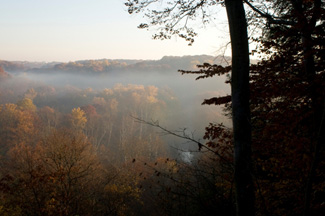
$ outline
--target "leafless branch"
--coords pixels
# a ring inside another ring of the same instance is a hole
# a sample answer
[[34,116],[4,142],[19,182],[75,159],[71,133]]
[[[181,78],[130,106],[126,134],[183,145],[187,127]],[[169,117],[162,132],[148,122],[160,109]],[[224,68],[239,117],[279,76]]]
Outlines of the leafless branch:
[[289,25],[291,26],[296,24],[295,22],[287,20],[280,19],[273,16],[266,12],[264,12],[260,10],[253,5],[247,0],[244,0],[245,3],[254,11],[262,17],[266,19],[267,19],[268,23],[271,24]]
[[160,126],[158,121],[153,121],[149,122],[139,118],[132,116],[131,117],[136,120],[136,122],[143,124],[146,124],[150,126],[155,127],[159,129],[165,133],[166,135],[170,135],[186,140],[194,143],[198,145],[200,151],[202,148],[211,152],[227,163],[231,163],[229,161],[216,151],[197,140],[185,133],[185,128],[182,132],[172,131],[167,129],[161,126]]

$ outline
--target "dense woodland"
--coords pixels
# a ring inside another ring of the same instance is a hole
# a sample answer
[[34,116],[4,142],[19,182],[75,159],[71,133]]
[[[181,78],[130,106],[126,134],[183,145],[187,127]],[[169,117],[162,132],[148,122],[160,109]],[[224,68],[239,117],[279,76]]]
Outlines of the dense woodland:
[[[53,87],[47,86],[41,86],[27,89],[24,94],[17,96],[18,100],[14,103],[4,102],[10,100],[15,100],[14,94],[28,86],[12,85],[16,82],[12,82],[10,87],[1,90],[1,98],[2,104],[0,109],[1,141],[1,215],[122,215],[143,214],[143,202],[144,191],[140,187],[144,180],[138,174],[146,170],[143,164],[132,163],[133,159],[149,163],[160,159],[162,165],[166,165],[163,161],[170,155],[169,148],[163,139],[153,128],[143,124],[136,123],[133,117],[142,118],[163,119],[168,105],[170,110],[176,100],[166,92],[158,92],[158,88],[152,86],[130,85],[126,86],[117,85],[112,89],[97,91],[90,89],[65,89],[64,96]],[[3,72],[1,83],[8,82],[13,78]]]
[[[232,127],[226,126],[216,119],[206,126],[204,136],[197,139],[186,132],[163,127],[166,116],[174,112],[181,115],[182,108],[171,91],[153,86],[119,84],[103,90],[81,89],[71,86],[63,91],[48,85],[35,85],[21,80],[16,82],[13,75],[5,71],[19,71],[18,67],[24,68],[28,63],[13,63],[2,61],[0,71],[0,139],[1,162],[0,177],[0,215],[7,215],[236,215],[236,194],[233,135]],[[271,0],[264,4],[260,1],[245,1],[249,26],[259,30],[260,34],[249,39],[257,45],[250,54],[261,59],[255,64],[251,64],[249,70],[251,145],[250,175],[253,182],[255,215],[325,215],[325,164],[324,133],[325,111],[324,32],[325,27],[323,2],[319,0],[311,1],[285,1]],[[123,66],[117,60],[111,68],[108,60],[66,63],[53,63],[41,69],[42,65],[30,64],[29,69],[20,69],[25,72],[32,68],[39,68],[38,72],[63,70],[70,73],[119,70],[115,67],[137,67],[147,72],[163,71],[176,66],[153,68],[138,61],[124,62]],[[199,80],[228,73],[226,82],[231,85],[233,81],[230,74],[233,67],[194,59],[192,63],[198,64],[198,70],[194,71],[192,66],[179,71],[184,74],[197,74]],[[226,117],[232,118],[232,95],[206,98],[203,104],[223,106]],[[224,1],[211,1],[187,4],[183,1],[175,1],[175,8],[182,2],[185,9],[192,9],[191,16],[207,6],[212,7]],[[195,145],[190,154],[179,146],[171,147],[170,142],[178,142],[161,135],[167,134],[178,137]],[[150,0],[138,1],[128,0],[129,13],[141,11]],[[172,9],[151,13],[151,19],[172,17]],[[186,35],[166,29],[167,33],[178,34],[191,43],[195,33],[189,30]],[[149,27],[143,24],[142,28]]]
[[[177,182],[171,179],[178,177],[188,179],[188,171],[194,174],[198,172],[212,180],[213,176],[191,166],[196,157],[200,157],[200,153],[188,152],[190,147],[194,152],[198,150],[197,145],[191,146],[181,140],[176,140],[154,127],[138,121],[147,120],[155,124],[176,126],[177,131],[172,131],[183,136],[187,131],[174,122],[168,124],[167,119],[172,119],[181,123],[181,117],[177,116],[185,114],[179,101],[171,89],[152,86],[115,84],[112,88],[97,90],[90,88],[83,89],[69,85],[57,87],[20,77],[16,71],[8,73],[1,68],[0,102],[1,172],[1,215],[158,215],[165,215],[175,211],[181,213],[188,208],[186,202],[174,203],[171,189]],[[195,191],[188,188],[179,189],[201,196],[208,201],[199,186]],[[206,153],[203,162],[194,166],[207,166],[211,159]],[[192,199],[194,211],[198,211],[202,208]],[[192,181],[201,184],[198,177],[193,177]],[[174,209],[181,203],[185,206],[178,210]],[[192,206],[185,212],[193,212]],[[6,62],[16,66],[16,62]],[[175,186],[175,189],[186,185]]]

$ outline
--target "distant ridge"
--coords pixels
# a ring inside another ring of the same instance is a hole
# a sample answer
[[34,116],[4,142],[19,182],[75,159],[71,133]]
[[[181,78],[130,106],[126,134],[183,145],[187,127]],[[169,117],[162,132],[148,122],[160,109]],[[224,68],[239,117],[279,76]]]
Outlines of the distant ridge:
[[54,62],[49,63],[43,62],[12,61],[4,61],[0,60],[0,67],[3,67],[7,71],[11,73],[24,72],[45,73],[60,72],[64,73],[97,74],[106,74],[106,73],[131,71],[142,72],[157,72],[176,71],[180,69],[189,70],[195,70],[197,65],[206,62],[213,64],[218,64],[227,65],[230,61],[230,57],[202,55],[197,55],[193,56],[165,56],[159,60],[141,60],[119,59],[109,59],[87,60],[82,60],[67,62],[68,63]]

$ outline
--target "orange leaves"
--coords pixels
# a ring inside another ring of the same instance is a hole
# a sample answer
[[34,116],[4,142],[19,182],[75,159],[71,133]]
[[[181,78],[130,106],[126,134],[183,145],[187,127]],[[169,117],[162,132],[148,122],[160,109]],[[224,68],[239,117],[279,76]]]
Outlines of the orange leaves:
[[[6,169],[1,171],[12,176],[12,180],[4,183],[9,186],[11,191],[5,195],[11,198],[5,202],[18,202],[23,211],[33,215],[39,214],[48,215],[59,214],[65,212],[63,215],[70,215],[76,205],[82,205],[90,192],[89,187],[101,178],[101,168],[95,152],[93,151],[92,146],[85,137],[79,134],[75,135],[68,131],[56,131],[46,137],[34,147],[30,143],[17,145],[11,149],[8,155],[7,165]],[[21,195],[25,199],[18,199]]]
[[8,150],[7,147],[24,142],[27,142],[32,139],[35,132],[34,122],[35,118],[32,113],[28,111],[20,110],[17,105],[13,104],[6,104],[0,106],[0,130],[1,142],[0,140],[2,150],[4,151]]

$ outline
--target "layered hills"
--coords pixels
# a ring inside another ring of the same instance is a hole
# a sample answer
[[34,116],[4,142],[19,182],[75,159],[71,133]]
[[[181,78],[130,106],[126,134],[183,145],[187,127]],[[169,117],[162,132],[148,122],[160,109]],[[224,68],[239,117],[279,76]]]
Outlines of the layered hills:
[[12,73],[23,72],[46,73],[60,72],[69,73],[94,74],[105,74],[115,72],[131,71],[152,72],[157,72],[176,71],[180,69],[189,70],[195,70],[197,65],[206,62],[212,64],[220,64],[227,65],[230,61],[230,57],[218,56],[217,57],[206,55],[199,55],[195,56],[184,56],[180,57],[172,56],[166,56],[158,60],[139,60],[117,59],[109,59],[87,60],[73,61],[65,63],[66,62],[38,62],[16,61],[10,61],[0,60],[0,66],[6,71]]

